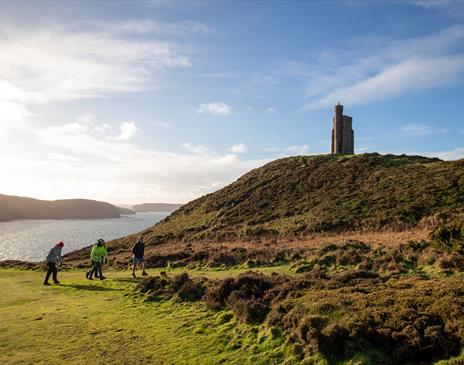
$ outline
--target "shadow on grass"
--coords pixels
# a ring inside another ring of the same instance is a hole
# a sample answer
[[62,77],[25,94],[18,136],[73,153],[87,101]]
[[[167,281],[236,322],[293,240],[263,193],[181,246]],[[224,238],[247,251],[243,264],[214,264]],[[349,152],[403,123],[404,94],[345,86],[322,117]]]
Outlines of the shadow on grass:
[[123,289],[118,288],[114,288],[106,287],[95,285],[91,285],[73,284],[63,284],[60,286],[67,287],[79,290],[96,291],[120,291]]
[[146,278],[147,277],[139,277],[135,278],[115,278],[111,280],[113,281],[129,283],[139,284],[142,280]]

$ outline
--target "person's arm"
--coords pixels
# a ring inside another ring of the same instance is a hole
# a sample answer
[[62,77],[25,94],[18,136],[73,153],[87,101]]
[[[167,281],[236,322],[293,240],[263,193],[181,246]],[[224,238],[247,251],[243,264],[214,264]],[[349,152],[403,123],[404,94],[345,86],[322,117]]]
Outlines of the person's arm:
[[94,260],[96,255],[97,246],[95,245],[92,246],[91,254],[90,257],[91,255],[91,260]]
[[61,266],[63,262],[62,257],[62,250],[61,248],[57,250],[57,261]]
[[131,250],[132,254],[135,254],[136,246],[137,246],[137,242],[136,241],[133,245]]
[[103,262],[106,263],[108,262],[108,255],[106,246],[103,246]]

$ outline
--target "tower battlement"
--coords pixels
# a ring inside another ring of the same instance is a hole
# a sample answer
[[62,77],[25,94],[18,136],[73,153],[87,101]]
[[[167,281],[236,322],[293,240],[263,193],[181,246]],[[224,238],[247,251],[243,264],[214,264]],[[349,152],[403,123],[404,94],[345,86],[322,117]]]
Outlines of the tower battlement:
[[339,102],[334,108],[333,126],[332,133],[332,143],[331,154],[354,154],[354,132],[352,128],[352,117],[343,115],[343,106]]

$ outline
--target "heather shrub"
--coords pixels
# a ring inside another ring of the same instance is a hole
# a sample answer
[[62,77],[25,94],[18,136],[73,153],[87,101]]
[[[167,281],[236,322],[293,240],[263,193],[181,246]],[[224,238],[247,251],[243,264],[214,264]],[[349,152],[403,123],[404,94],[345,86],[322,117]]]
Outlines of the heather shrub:
[[205,293],[206,289],[202,282],[200,281],[199,281],[187,280],[178,291],[178,295],[181,300],[184,301],[191,301],[191,302],[200,300],[203,296]]
[[430,239],[436,243],[440,247],[457,252],[457,253],[464,254],[464,221],[457,221],[447,225],[439,226],[435,227],[429,234]]

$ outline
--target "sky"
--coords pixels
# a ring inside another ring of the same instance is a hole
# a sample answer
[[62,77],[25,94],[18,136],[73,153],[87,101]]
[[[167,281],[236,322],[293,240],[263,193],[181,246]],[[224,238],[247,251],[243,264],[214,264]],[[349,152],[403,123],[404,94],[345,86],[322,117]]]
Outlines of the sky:
[[353,120],[356,153],[418,154],[452,160],[464,158],[464,1],[417,1],[193,1],[157,0],[153,1],[11,1],[0,1],[0,193],[45,199],[84,198],[127,204],[150,202],[184,203],[229,184],[248,171],[275,159],[288,156],[330,153],[333,105],[340,101]]

